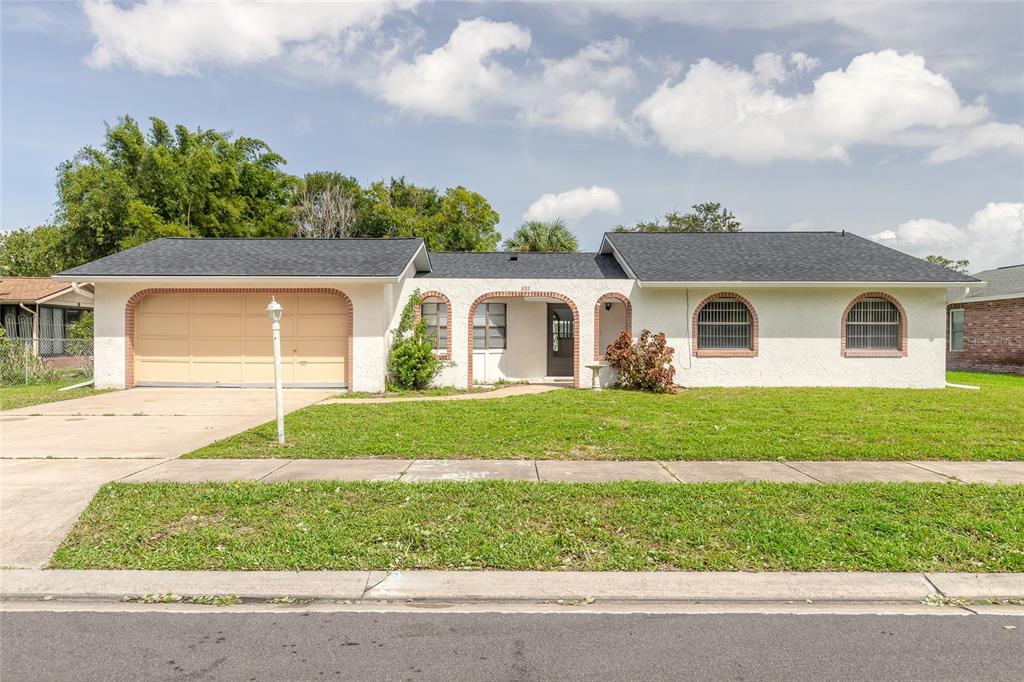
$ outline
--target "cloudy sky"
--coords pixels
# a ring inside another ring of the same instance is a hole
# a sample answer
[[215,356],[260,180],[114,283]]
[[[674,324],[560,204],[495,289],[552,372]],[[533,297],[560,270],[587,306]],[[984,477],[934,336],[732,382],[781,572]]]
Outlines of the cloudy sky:
[[719,201],[736,213],[748,230],[848,229],[912,253],[971,258],[973,270],[1024,261],[1024,3],[642,3],[446,3],[212,2],[86,0],[82,2],[2,3],[2,225],[6,229],[43,223],[53,214],[55,165],[102,137],[103,124],[125,114],[258,136],[287,158],[290,173],[336,169],[366,182],[395,175],[438,187],[462,184],[485,195],[502,215],[500,230],[507,235],[525,218],[564,217],[591,249],[606,229],[705,201]]

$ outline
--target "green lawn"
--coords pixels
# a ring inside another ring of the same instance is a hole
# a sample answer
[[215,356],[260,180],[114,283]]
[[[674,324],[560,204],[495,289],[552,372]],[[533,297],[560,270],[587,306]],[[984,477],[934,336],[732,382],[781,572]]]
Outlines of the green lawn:
[[274,425],[269,423],[204,447],[186,456],[203,458],[238,457],[340,458],[378,456],[404,458],[503,458],[689,460],[770,460],[780,458],[815,460],[997,459],[1024,460],[1024,377],[950,372],[949,381],[982,386],[980,391],[949,388],[932,390],[884,389],[788,388],[690,389],[671,396],[613,390],[600,392],[563,390],[541,394],[471,401],[402,402],[393,404],[317,405],[292,413],[286,419],[287,445],[276,447]]
[[26,385],[0,386],[0,410],[12,409],[88,396],[101,392],[91,387],[87,387],[60,392],[59,388],[82,382],[82,378],[50,382],[34,383]]
[[688,484],[627,483],[585,484],[502,482],[401,484],[317,482],[293,483],[107,484],[97,494],[50,562],[54,568],[96,569],[263,570],[380,569],[652,570],[937,571],[1024,572],[1024,487],[919,483],[830,485],[750,483]]

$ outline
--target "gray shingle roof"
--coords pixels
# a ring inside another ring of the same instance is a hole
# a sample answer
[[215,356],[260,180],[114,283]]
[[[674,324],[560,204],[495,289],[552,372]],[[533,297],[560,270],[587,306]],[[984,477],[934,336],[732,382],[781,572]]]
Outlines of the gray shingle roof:
[[346,239],[328,240],[294,239],[203,239],[161,238],[65,271],[59,275],[82,277],[115,276],[160,276],[177,277],[223,276],[340,277],[392,277],[399,276],[424,242],[419,238],[397,239]]
[[984,288],[972,289],[967,298],[1001,296],[1012,294],[1019,294],[1024,296],[1024,264],[1012,266],[1008,266],[976,273],[971,276],[988,283]]
[[605,240],[611,243],[639,280],[653,282],[775,282],[962,282],[973,279],[848,232],[752,232],[733,233],[606,233]]
[[613,256],[587,252],[566,253],[450,252],[430,252],[432,271],[417,273],[418,278],[473,278],[576,279],[626,279],[627,276]]

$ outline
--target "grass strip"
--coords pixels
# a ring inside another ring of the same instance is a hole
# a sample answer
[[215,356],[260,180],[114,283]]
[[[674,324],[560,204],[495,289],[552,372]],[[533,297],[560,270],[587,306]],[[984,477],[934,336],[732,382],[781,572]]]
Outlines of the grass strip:
[[715,388],[684,390],[675,395],[655,395],[617,390],[596,392],[564,390],[541,394],[469,401],[399,402],[392,404],[312,406],[286,416],[287,445],[277,447],[273,422],[203,447],[187,456],[201,458],[337,458],[377,456],[399,458],[504,458],[640,460],[771,460],[779,458],[823,460],[887,460],[942,459],[953,460],[1024,460],[1024,377],[949,372],[950,381],[982,386],[980,391],[956,389],[778,388]]
[[400,484],[319,482],[287,483],[109,483],[99,491],[52,559],[54,568],[95,569],[231,570],[412,569],[791,571],[1024,571],[1024,486],[1006,486],[915,483],[866,483],[833,485],[753,483],[684,484],[630,483],[584,484],[503,482]]
[[91,396],[105,391],[96,389],[90,386],[64,391],[57,390],[63,387],[72,385],[85,379],[75,379],[52,382],[43,382],[24,385],[10,385],[0,386],[0,410],[6,410]]

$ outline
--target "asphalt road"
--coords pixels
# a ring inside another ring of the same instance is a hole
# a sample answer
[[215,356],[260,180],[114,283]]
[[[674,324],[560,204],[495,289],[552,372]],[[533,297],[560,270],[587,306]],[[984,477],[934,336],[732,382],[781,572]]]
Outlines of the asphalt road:
[[331,613],[0,613],[0,674],[6,682],[29,680],[441,680],[625,680],[629,679],[820,680],[1024,680],[1024,619],[994,616],[678,615]]

